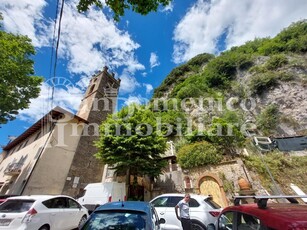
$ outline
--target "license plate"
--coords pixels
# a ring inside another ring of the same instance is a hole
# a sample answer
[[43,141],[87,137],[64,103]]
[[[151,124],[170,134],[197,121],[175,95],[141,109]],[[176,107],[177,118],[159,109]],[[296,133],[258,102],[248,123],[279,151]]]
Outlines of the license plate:
[[0,226],[7,226],[11,223],[12,219],[0,219]]

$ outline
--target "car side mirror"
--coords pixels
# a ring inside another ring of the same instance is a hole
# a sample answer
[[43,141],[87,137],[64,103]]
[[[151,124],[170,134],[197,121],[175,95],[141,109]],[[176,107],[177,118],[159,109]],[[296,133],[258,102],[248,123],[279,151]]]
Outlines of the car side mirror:
[[166,222],[164,218],[160,218],[162,219],[159,219],[159,224],[165,224],[165,222]]

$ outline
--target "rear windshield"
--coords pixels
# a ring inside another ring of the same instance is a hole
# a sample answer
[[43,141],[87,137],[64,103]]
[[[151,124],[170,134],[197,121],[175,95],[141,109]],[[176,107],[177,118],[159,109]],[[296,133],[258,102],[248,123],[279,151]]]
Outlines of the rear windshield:
[[208,205],[214,209],[219,209],[222,207],[211,199],[213,198],[208,198],[210,199],[205,199],[205,201]]
[[92,213],[92,214],[89,221],[83,226],[82,230],[100,230],[104,229],[121,230],[142,230],[146,228],[146,213],[141,212],[117,210],[113,210],[111,211],[99,211]]
[[8,200],[0,205],[0,212],[3,213],[19,213],[28,211],[30,209],[34,202],[34,200],[17,200],[13,199],[15,200]]

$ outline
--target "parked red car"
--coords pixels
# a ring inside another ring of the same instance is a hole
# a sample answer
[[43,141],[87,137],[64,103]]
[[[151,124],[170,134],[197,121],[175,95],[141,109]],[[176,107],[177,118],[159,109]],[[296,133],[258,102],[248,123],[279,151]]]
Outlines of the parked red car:
[[[208,230],[307,230],[307,204],[298,204],[296,198],[307,198],[307,196],[239,196],[234,198],[235,205],[224,208],[217,220],[214,224],[212,223],[207,226]],[[267,202],[271,199],[287,199],[292,203],[279,203]],[[246,204],[240,204],[241,199],[254,199],[256,203]]]

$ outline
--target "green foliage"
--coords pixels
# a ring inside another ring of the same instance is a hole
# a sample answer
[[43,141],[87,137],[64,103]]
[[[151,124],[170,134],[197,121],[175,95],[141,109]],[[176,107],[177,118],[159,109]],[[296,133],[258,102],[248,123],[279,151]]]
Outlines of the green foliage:
[[99,140],[95,142],[95,146],[98,148],[98,152],[95,156],[103,162],[107,164],[113,165],[117,173],[121,175],[129,171],[132,175],[139,176],[148,175],[154,177],[159,176],[166,163],[161,156],[165,152],[166,146],[166,140],[158,131],[154,112],[142,106],[132,105],[124,108],[116,114],[107,118],[100,126],[100,135]]
[[210,139],[206,131],[194,130],[192,133],[186,136],[186,139],[188,143],[192,143],[205,141],[209,142],[210,140]]
[[264,92],[268,90],[273,87],[277,86],[278,84],[278,78],[274,72],[265,72],[265,73],[253,76],[249,84],[250,89],[253,94],[257,94],[260,95]]
[[298,53],[302,52],[302,53],[307,51],[307,19],[293,23],[288,27],[283,30],[274,38],[266,41],[258,50],[259,54],[265,55],[278,54],[276,53],[287,52],[293,52]]
[[214,55],[206,53],[202,54],[200,54],[194,57],[187,62],[188,67],[189,66],[192,66],[192,68],[195,67],[195,72],[197,72],[202,66],[203,65],[207,63],[212,59],[214,58]]
[[11,120],[15,119],[19,110],[29,108],[30,100],[39,96],[40,88],[42,81],[42,77],[30,76],[35,73],[33,68],[34,62],[30,57],[36,53],[30,39],[26,36],[16,35],[2,31],[0,31],[0,99],[0,124],[4,124]]
[[180,103],[181,101],[175,98],[169,99],[155,98],[148,104],[148,109],[152,110],[154,113],[158,127],[162,132],[161,134],[168,137],[173,136],[178,136],[185,132],[187,126],[187,122],[185,114],[181,109],[181,105]]
[[[114,14],[114,19],[115,21],[119,21],[120,16],[124,16],[125,10],[131,10],[142,15],[146,15],[150,12],[153,11],[157,11],[159,5],[167,6],[172,0],[147,0],[143,1],[127,0],[105,0],[105,4],[110,7]],[[80,12],[84,12],[88,10],[91,5],[94,5],[100,8],[104,7],[103,6],[103,3],[99,0],[79,0],[79,2],[77,6],[78,11]]]
[[258,49],[259,54],[267,56],[272,54],[276,54],[280,53],[284,51],[284,45],[281,43],[276,39],[271,39],[267,41]]
[[[207,132],[207,135],[211,143],[212,143],[220,149],[225,152],[230,152],[236,147],[241,147],[245,140],[245,139],[241,131],[240,132],[239,124],[230,120],[227,120],[227,118],[214,118],[212,124],[210,128]],[[232,117],[233,120],[236,117]]]
[[228,85],[229,81],[230,80],[234,78],[236,71],[236,67],[235,62],[232,58],[231,60],[228,55],[222,55],[218,57],[209,62],[204,71],[204,75],[205,79],[206,82],[209,87],[219,87],[223,88],[224,86]]
[[170,86],[173,84],[177,85],[185,81],[187,72],[191,72],[193,73],[198,72],[202,65],[206,64],[209,60],[210,60],[215,57],[214,56],[210,54],[205,53],[196,56],[190,60],[188,62],[173,69],[170,74],[167,75],[167,76],[160,86],[154,90],[154,94],[153,97],[155,98],[162,97],[164,92],[168,91]]
[[295,79],[295,75],[292,73],[283,72],[279,72],[279,76],[278,79],[282,81],[286,81],[284,82],[290,81]]
[[224,88],[229,86],[230,80],[234,79],[238,69],[245,69],[250,67],[252,63],[252,59],[250,54],[246,54],[238,52],[234,49],[235,50],[225,52],[219,56],[214,59],[210,61],[204,70],[203,74],[206,82],[209,87],[215,87]]
[[270,38],[257,38],[252,41],[247,41],[245,44],[238,47],[233,47],[229,50],[232,52],[233,51],[245,54],[250,54],[252,55],[258,53],[259,48],[263,46],[266,42],[270,40]]
[[294,23],[293,23],[287,28],[286,28],[279,33],[276,38],[278,40],[283,44],[284,44],[285,48],[286,51],[297,52],[306,52],[307,50],[307,20],[305,19]]
[[218,148],[221,148],[227,151],[231,149],[236,146],[241,146],[245,139],[239,128],[242,122],[243,117],[242,119],[241,115],[236,112],[232,111],[225,110],[223,114],[222,114],[220,118],[214,118],[211,125],[209,129],[204,131],[199,130],[195,130],[190,134],[186,136],[187,143],[191,143],[205,141],[209,142],[213,144]]
[[269,70],[277,70],[275,69],[279,68],[288,63],[288,61],[287,57],[283,54],[277,54],[272,56],[271,56],[269,60],[266,62],[265,67]]
[[234,194],[235,192],[234,182],[227,179],[224,173],[219,173],[219,177],[222,179],[224,191],[227,193],[229,193]]
[[234,92],[232,93],[242,99],[247,98],[247,91],[245,85],[237,81],[233,81],[235,82],[232,82],[231,87],[231,92]]
[[269,135],[273,133],[276,128],[278,124],[280,119],[280,115],[278,107],[276,104],[272,104],[268,106],[257,116],[256,120],[256,124],[258,129],[262,130],[265,135]]
[[307,156],[287,156],[280,152],[271,152],[264,155],[257,155],[253,154],[244,158],[244,162],[248,169],[256,172],[261,175],[262,180],[262,184],[268,189],[272,186],[272,181],[266,168],[267,166],[274,179],[280,184],[284,184],[287,188],[291,182],[299,186],[301,189],[306,190],[307,186],[305,182],[307,178],[306,174]]
[[[243,45],[238,47],[234,47],[218,56],[214,58],[207,54],[198,55],[187,63],[176,68],[169,74],[161,85],[155,90],[154,97],[159,97],[164,96],[163,93],[168,91],[171,85],[175,86],[171,94],[172,97],[176,97],[181,99],[191,97],[197,97],[202,96],[207,93],[210,88],[228,89],[237,75],[237,70],[245,70],[252,68],[251,71],[259,74],[264,72],[263,76],[257,76],[252,79],[251,86],[253,93],[258,94],[277,84],[277,78],[269,71],[284,66],[288,61],[286,57],[283,53],[288,52],[306,52],[307,42],[307,21],[303,20],[293,24],[279,33],[275,38],[257,38],[253,41],[248,41]],[[253,63],[254,58],[260,55],[273,55],[269,60],[266,65],[252,67]],[[203,63],[207,63],[202,73],[199,75],[197,71]],[[187,77],[188,72],[193,73]]]
[[187,126],[186,118],[184,113],[180,111],[170,110],[162,112],[156,112],[155,115],[157,120],[161,121],[161,128],[160,126],[163,135],[168,137],[173,136],[180,136],[184,134]]
[[203,77],[199,75],[193,75],[185,80],[185,81],[178,84],[176,86],[173,90],[171,94],[171,97],[175,97],[179,99],[192,98],[196,98],[206,94],[204,93],[209,91],[209,89],[205,82],[204,81]]
[[222,160],[222,156],[213,145],[207,142],[199,142],[187,145],[186,145],[179,149],[178,153],[177,154],[177,158],[178,162],[182,168],[190,168],[208,165],[211,164],[217,164]]

